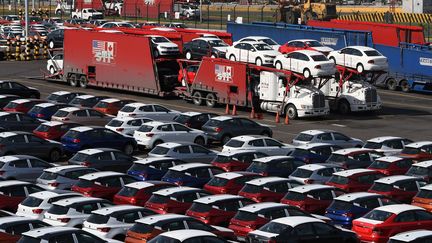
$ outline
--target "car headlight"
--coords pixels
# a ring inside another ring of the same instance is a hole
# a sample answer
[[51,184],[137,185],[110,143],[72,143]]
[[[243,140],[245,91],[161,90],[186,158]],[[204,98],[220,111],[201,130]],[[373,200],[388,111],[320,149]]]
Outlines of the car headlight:
[[275,58],[275,56],[268,55],[264,55],[265,58]]

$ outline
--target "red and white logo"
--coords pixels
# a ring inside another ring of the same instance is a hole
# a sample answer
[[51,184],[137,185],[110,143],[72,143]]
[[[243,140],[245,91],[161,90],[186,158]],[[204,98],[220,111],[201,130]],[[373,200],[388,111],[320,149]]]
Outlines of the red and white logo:
[[215,67],[215,76],[217,81],[224,82],[232,83],[233,81],[233,70],[231,66],[220,65],[216,64]]
[[116,49],[116,43],[114,42],[95,40],[93,40],[92,47],[92,52],[94,57],[94,61],[99,63],[108,64],[113,64],[115,63]]

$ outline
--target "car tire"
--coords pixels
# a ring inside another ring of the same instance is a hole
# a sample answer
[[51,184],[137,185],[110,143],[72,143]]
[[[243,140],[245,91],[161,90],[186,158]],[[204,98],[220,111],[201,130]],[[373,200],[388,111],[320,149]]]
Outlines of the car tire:
[[356,69],[358,73],[363,73],[364,71],[364,67],[360,62],[358,65],[357,63]]
[[136,148],[132,145],[134,144],[129,143],[125,145],[123,149],[123,152],[128,155],[132,155],[135,149]]
[[306,67],[303,71],[303,76],[306,78],[310,78],[311,77],[311,73],[309,69],[307,68]]
[[234,61],[236,61],[236,57],[234,55],[230,55],[229,60]]
[[282,64],[280,61],[277,61],[275,64],[275,68],[279,70],[282,70],[283,69]]
[[61,15],[62,13],[62,11],[60,10],[58,10],[54,13],[57,15]]
[[186,59],[188,60],[192,60],[192,53],[189,51],[188,50],[185,54]]
[[263,136],[268,137],[272,137],[270,133],[267,131],[265,131],[260,134]]
[[192,96],[192,102],[196,105],[201,106],[203,103],[202,95],[201,92],[197,91],[195,91]]
[[285,110],[285,114],[288,115],[289,120],[290,119],[294,119],[298,118],[298,114],[297,109],[293,104],[289,104],[286,108]]
[[231,136],[229,135],[224,135],[221,140],[222,145],[225,145],[227,142],[228,144],[228,142],[231,138]]
[[262,66],[263,64],[262,59],[258,57],[255,61],[256,66]]
[[216,106],[217,104],[217,98],[215,94],[213,93],[208,93],[206,96],[206,106],[212,108]]
[[386,83],[386,87],[388,90],[392,90],[393,91],[397,90],[398,86],[397,81],[393,78],[389,78]]
[[328,58],[330,59],[329,60],[333,61],[334,64],[336,64],[336,61],[334,57],[333,56]]
[[78,81],[76,74],[72,74],[71,76],[70,74],[69,81],[70,86],[75,87],[77,87],[79,82]]
[[48,43],[48,47],[51,49],[53,49],[55,46],[55,44],[53,40],[50,40]]
[[55,70],[53,66],[50,66],[49,71],[51,75],[55,74]]
[[338,102],[338,112],[341,114],[349,114],[351,111],[350,105],[346,100],[342,100]]
[[401,80],[400,82],[400,86],[402,91],[407,93],[411,91],[410,85],[409,84],[407,80]]
[[83,75],[82,75],[79,80],[79,84],[81,88],[87,88],[88,82],[87,78]]
[[52,149],[49,153],[49,159],[51,162],[55,162],[59,160],[61,157],[61,151],[57,149]]
[[202,146],[205,146],[205,139],[203,137],[199,136],[200,137],[196,137],[194,141],[194,143]]

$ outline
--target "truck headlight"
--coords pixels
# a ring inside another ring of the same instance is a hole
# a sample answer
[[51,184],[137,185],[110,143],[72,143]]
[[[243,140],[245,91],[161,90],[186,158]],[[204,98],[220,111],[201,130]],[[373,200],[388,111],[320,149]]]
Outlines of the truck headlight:
[[312,109],[312,106],[305,105],[301,105],[301,108],[304,109]]

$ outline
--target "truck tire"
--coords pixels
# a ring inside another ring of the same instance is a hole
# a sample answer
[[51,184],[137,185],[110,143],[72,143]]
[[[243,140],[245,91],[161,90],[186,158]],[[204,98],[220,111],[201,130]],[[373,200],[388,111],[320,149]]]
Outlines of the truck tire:
[[187,51],[185,55],[185,56],[187,60],[191,60],[192,58],[192,53],[189,51]]
[[206,104],[207,106],[212,108],[216,106],[217,104],[217,99],[215,94],[213,93],[208,93],[206,96]]
[[282,68],[282,63],[279,61],[278,60],[275,64],[275,68],[280,70],[284,68]]
[[195,91],[192,95],[192,100],[194,104],[199,106],[202,105],[203,101],[201,92],[197,91]]
[[262,66],[263,64],[263,62],[261,58],[259,57],[258,57],[255,62],[256,65],[258,66]]
[[236,61],[236,57],[234,55],[230,55],[229,60],[234,61]]
[[306,78],[310,78],[311,77],[311,73],[309,69],[307,68],[306,67],[303,71],[303,76]]
[[411,91],[411,88],[408,82],[406,81],[408,80],[401,80],[400,82],[400,86],[402,91],[407,93]]
[[76,74],[71,74],[69,77],[69,82],[70,86],[75,87],[79,86],[78,85],[78,80]]
[[345,114],[343,115],[350,113],[351,111],[350,104],[345,100],[340,100],[338,103],[338,112],[341,114]]
[[295,106],[293,104],[289,104],[286,108],[285,110],[285,114],[289,116],[287,117],[290,119],[296,119],[298,116],[297,110]]
[[50,74],[53,75],[55,72],[55,70],[53,66],[50,66],[49,69]]
[[55,13],[57,15],[61,15],[62,14],[62,10],[58,9]]
[[393,78],[389,78],[386,83],[387,90],[388,89],[393,91],[397,90],[398,86],[397,81]]
[[364,66],[360,63],[358,64],[357,64],[356,68],[357,72],[362,73],[364,72]]
[[81,88],[87,88],[88,82],[87,78],[83,75],[82,75],[79,80],[79,84]]

